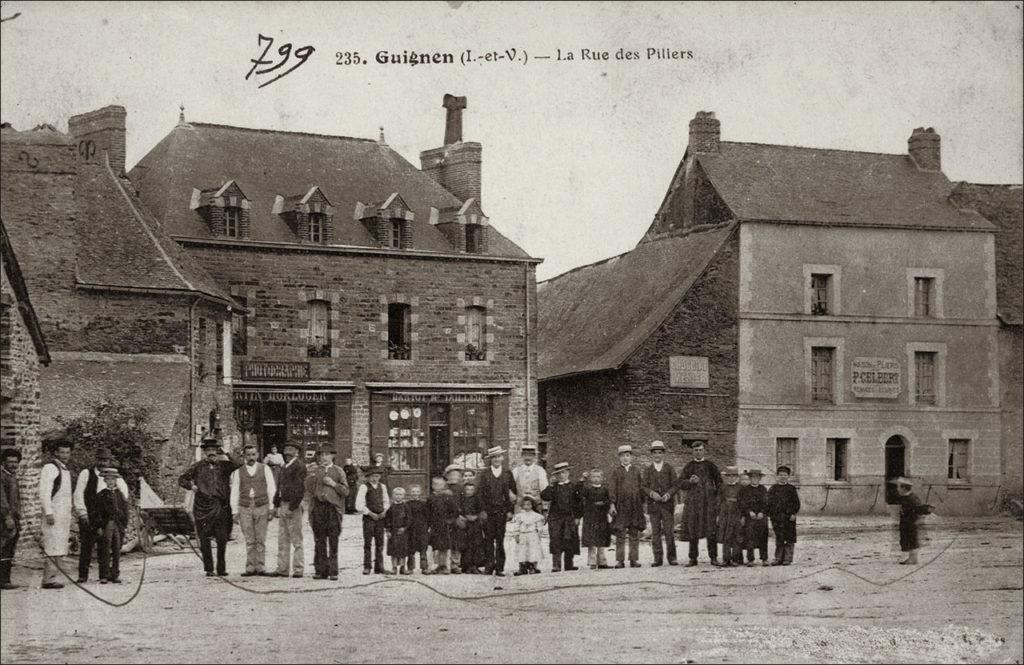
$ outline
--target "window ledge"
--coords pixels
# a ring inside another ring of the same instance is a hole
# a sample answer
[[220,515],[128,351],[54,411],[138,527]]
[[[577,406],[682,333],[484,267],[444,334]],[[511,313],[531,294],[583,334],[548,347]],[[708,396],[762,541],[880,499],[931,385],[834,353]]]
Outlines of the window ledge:
[[971,490],[973,489],[972,485],[968,482],[969,483],[948,483],[946,487],[948,491],[949,490],[956,491],[967,490]]
[[385,361],[387,365],[394,366],[406,366],[413,365],[415,361],[411,359],[390,359],[390,358]]
[[461,362],[462,365],[473,366],[486,366],[491,364],[491,360],[472,360],[462,359]]
[[848,490],[854,488],[850,481],[846,481],[826,480],[825,483],[826,486],[831,489],[844,489]]

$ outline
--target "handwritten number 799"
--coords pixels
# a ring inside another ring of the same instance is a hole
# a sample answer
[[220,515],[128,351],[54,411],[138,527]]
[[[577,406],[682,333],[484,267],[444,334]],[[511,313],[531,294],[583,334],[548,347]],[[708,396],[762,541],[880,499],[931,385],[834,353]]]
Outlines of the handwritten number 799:
[[[306,62],[315,50],[313,46],[309,45],[294,49],[291,43],[286,43],[278,48],[277,52],[281,59],[275,64],[273,59],[265,59],[274,42],[273,38],[258,34],[258,44],[267,43],[259,57],[249,60],[254,64],[244,79],[249,80],[253,75],[260,76],[275,71],[286,65],[293,56],[298,60],[288,68],[273,78],[264,82],[257,87],[264,87],[287,75]],[[262,69],[258,68],[266,65],[271,65]]]

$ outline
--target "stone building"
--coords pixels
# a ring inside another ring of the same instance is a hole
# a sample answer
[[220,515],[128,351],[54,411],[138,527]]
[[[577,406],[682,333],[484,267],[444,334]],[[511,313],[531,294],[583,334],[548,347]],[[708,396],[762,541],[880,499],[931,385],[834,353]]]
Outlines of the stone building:
[[333,443],[340,454],[365,465],[378,452],[385,455],[395,484],[422,484],[452,461],[470,467],[482,465],[481,451],[494,444],[512,448],[513,454],[536,436],[534,346],[536,261],[495,229],[481,208],[481,145],[461,140],[463,99],[446,96],[447,122],[444,146],[421,153],[422,171],[385,144],[383,133],[378,140],[222,126],[183,119],[132,170],[129,177],[168,233],[245,307],[235,317],[233,335],[224,339],[232,360],[224,366],[234,391],[235,421],[246,439],[258,442],[264,452],[289,440],[299,443],[309,459],[320,444]]
[[[882,154],[722,141],[715,114],[701,112],[691,121],[689,146],[650,228],[632,253],[546,281],[538,288],[541,396],[551,448],[570,457],[594,456],[591,446],[600,446],[604,460],[612,456],[610,443],[580,430],[578,422],[595,413],[620,441],[642,446],[657,435],[679,450],[686,439],[709,439],[720,461],[772,470],[781,462],[793,467],[809,509],[850,513],[885,509],[889,496],[887,480],[903,474],[920,478],[922,495],[948,513],[991,510],[1001,480],[999,323],[996,317],[995,227],[976,212],[960,209],[950,199],[953,187],[940,170],[939,136],[931,129],[914,129],[907,154]],[[580,346],[575,331],[598,327]],[[620,310],[599,317],[596,303]]]
[[22,538],[19,547],[27,547],[39,532],[38,494],[34,490],[38,485],[40,463],[40,424],[39,407],[40,397],[39,378],[40,368],[50,363],[50,356],[26,284],[5,226],[0,220],[0,445],[15,447],[23,454],[19,481],[22,499],[22,530],[26,537]]
[[975,210],[997,226],[996,247],[997,310],[1000,327],[999,331],[1002,440],[1002,484],[1008,496],[1020,498],[1022,491],[1022,474],[1024,470],[1024,432],[1024,334],[1024,216],[1024,188],[1020,185],[985,185],[961,182],[956,185],[953,194],[953,201],[963,207]]
[[2,213],[54,360],[41,373],[40,417],[44,428],[56,426],[59,418],[72,418],[90,411],[92,403],[104,400],[126,401],[149,408],[153,433],[163,446],[161,476],[147,480],[168,498],[177,496],[176,475],[190,462],[203,431],[220,428],[220,435],[230,438],[234,431],[230,387],[225,385],[218,350],[223,331],[230,333],[231,297],[171,239],[139,201],[124,173],[125,109],[116,105],[70,118],[68,135],[45,125],[30,131],[17,131],[6,125],[0,133],[2,144]]

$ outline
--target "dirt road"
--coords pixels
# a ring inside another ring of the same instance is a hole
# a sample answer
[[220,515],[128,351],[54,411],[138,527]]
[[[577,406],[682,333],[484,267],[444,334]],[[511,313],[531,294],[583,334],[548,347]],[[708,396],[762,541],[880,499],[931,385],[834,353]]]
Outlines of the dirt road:
[[[229,548],[230,580],[253,593],[202,576],[201,566],[191,553],[148,558],[145,580],[138,598],[123,608],[107,607],[72,586],[60,591],[40,591],[38,571],[18,567],[15,581],[32,587],[2,593],[0,647],[3,662],[579,662],[1022,662],[1022,529],[1019,521],[1005,519],[948,520],[932,528],[918,568],[895,565],[899,555],[890,521],[876,518],[822,518],[805,520],[794,566],[732,569],[664,567],[650,569],[650,546],[642,545],[643,568],[512,577],[454,576],[364,577],[361,573],[361,541],[357,520],[346,518],[341,551],[343,567],[340,582],[238,577],[244,556],[241,541]],[[142,556],[131,556],[123,565],[123,586],[88,584],[89,589],[113,602],[131,597],[142,569]],[[312,538],[307,534],[307,560],[312,558]]]

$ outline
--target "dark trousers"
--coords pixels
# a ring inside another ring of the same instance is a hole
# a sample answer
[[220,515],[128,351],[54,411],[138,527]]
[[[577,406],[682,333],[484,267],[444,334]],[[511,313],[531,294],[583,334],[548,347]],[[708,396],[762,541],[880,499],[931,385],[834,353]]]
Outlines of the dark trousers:
[[[715,538],[708,537],[706,540],[706,550],[709,557],[712,561],[716,561],[718,557],[718,545]],[[699,539],[691,539],[689,542],[689,559],[695,562],[698,558],[698,553]]]
[[638,562],[639,554],[639,541],[641,528],[633,527],[620,527],[615,529],[615,533],[616,537],[615,542],[616,558],[617,562],[624,562],[626,555],[626,544],[628,539],[629,562],[634,563]]
[[5,532],[0,543],[0,584],[7,584],[11,583],[11,574],[16,547],[20,534],[20,530],[16,529],[11,532]]
[[743,563],[743,550],[739,545],[731,544],[723,544],[722,555],[723,563]]
[[748,541],[746,553],[747,553],[747,562],[753,562],[755,558],[754,551],[755,549],[759,550],[760,560],[763,561],[768,561],[768,542],[767,531],[764,531],[761,537],[756,541]]
[[121,529],[115,521],[109,521],[103,530],[99,539],[97,556],[98,560],[100,579],[116,580],[121,576],[119,567],[122,541],[122,534]]
[[664,503],[650,508],[649,515],[651,524],[652,550],[655,564],[663,562],[663,546],[662,539],[664,538],[668,561],[674,563],[677,559],[676,545],[673,527],[673,503]]
[[499,509],[493,512],[488,511],[488,518],[484,525],[483,557],[487,568],[491,571],[503,572],[506,560],[504,544],[506,529],[505,513]]
[[338,575],[338,545],[341,532],[341,518],[336,507],[332,504],[314,500],[310,512],[310,522],[314,537],[314,569],[317,576],[325,577]]
[[94,549],[95,549],[102,539],[102,530],[91,524],[86,520],[78,519],[79,533],[79,550],[78,575],[80,579],[88,579]]
[[215,534],[207,533],[199,534],[199,538],[200,550],[202,555],[204,570],[209,573],[214,571],[212,548],[211,540],[215,540],[217,547],[217,556],[216,573],[221,574],[226,573],[226,562],[225,558],[227,542],[229,538],[229,534],[225,534],[221,529]]
[[385,535],[385,525],[383,520],[374,520],[368,516],[364,516],[362,524],[364,545],[363,544],[364,560],[364,568],[369,568],[373,566],[375,572],[382,572],[383,568],[383,551]]

